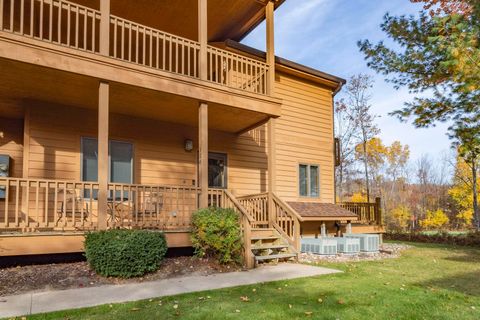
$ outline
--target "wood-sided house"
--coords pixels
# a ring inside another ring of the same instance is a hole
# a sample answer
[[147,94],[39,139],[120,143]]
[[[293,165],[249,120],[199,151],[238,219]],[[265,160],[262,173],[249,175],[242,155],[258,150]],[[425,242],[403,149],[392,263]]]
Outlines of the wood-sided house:
[[[253,258],[255,241],[272,233],[284,239],[295,253],[301,234],[318,235],[324,222],[329,233],[335,233],[351,222],[363,223],[362,232],[381,232],[381,219],[376,211],[370,210],[354,213],[335,205],[333,99],[345,80],[274,56],[274,10],[284,1],[256,0],[219,0],[71,0],[0,0],[0,256],[73,252],[82,251],[83,233],[89,230],[112,228],[151,228],[165,231],[169,247],[188,247],[191,213],[200,208],[210,206],[231,207],[241,214],[247,256]],[[266,23],[266,52],[261,52],[238,43],[264,19]]]

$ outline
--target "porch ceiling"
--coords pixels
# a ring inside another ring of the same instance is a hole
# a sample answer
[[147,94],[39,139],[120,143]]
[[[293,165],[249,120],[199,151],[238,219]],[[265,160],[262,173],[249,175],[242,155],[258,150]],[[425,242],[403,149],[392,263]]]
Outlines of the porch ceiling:
[[[2,73],[0,80],[0,114],[10,117],[21,117],[24,106],[35,101],[73,107],[96,109],[98,102],[98,80],[92,78],[4,59],[0,59],[0,69]],[[110,112],[144,118],[155,119],[165,122],[177,123],[196,127],[198,123],[198,100],[124,84],[112,83],[110,89]],[[209,104],[209,129],[237,133],[267,119],[269,117],[262,113],[240,109],[218,104]]]
[[[111,2],[111,14],[167,32],[194,40],[198,38],[197,18],[198,0],[138,0],[134,1],[128,0],[115,0]],[[208,41],[223,41],[227,39],[231,39],[239,41],[250,31],[260,23],[265,17],[264,7],[267,0],[208,0]],[[99,0],[74,0],[74,2],[99,10]],[[276,7],[285,1],[283,0],[276,0]]]

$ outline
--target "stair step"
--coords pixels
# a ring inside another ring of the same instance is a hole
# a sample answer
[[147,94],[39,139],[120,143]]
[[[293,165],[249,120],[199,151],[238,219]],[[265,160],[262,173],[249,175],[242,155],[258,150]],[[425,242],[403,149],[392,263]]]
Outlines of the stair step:
[[255,231],[277,231],[273,228],[253,228],[250,230]]
[[283,254],[270,255],[260,256],[255,256],[255,260],[260,261],[276,259],[281,259],[292,258],[298,256],[294,253],[285,253]]
[[275,240],[280,239],[280,236],[276,235],[272,235],[268,236],[255,236],[251,237],[252,242],[253,241],[266,240]]
[[251,249],[254,250],[261,250],[274,249],[278,249],[287,248],[290,246],[287,244],[276,244],[274,245],[268,245],[252,246]]

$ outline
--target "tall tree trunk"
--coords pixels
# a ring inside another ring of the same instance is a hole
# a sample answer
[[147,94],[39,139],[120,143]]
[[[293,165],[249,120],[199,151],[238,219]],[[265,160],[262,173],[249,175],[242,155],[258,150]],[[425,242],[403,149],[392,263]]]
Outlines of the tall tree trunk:
[[472,189],[473,193],[473,219],[474,225],[477,231],[479,231],[480,229],[480,222],[478,198],[477,181],[477,162],[476,164],[477,159],[474,157],[472,160],[472,177],[473,185]]
[[368,163],[366,145],[367,141],[365,139],[363,142],[364,164],[365,174],[366,184],[366,188],[367,202],[370,202],[370,191],[369,178]]

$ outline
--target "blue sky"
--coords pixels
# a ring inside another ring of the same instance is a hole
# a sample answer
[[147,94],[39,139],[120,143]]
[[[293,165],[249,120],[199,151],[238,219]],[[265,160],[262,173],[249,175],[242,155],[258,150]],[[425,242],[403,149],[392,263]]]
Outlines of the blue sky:
[[[450,143],[446,134],[447,125],[441,124],[434,128],[422,129],[416,129],[409,123],[402,123],[397,119],[387,114],[392,111],[402,107],[404,102],[412,100],[413,96],[409,94],[407,90],[394,90],[392,85],[385,82],[382,75],[378,75],[366,66],[363,56],[359,51],[356,44],[359,39],[368,39],[374,42],[385,39],[385,35],[381,31],[379,26],[386,11],[392,14],[416,14],[421,7],[406,0],[287,0],[275,13],[275,19],[276,54],[287,59],[348,79],[351,75],[359,73],[367,73],[374,76],[375,84],[372,93],[372,110],[381,117],[376,120],[381,130],[380,136],[387,145],[396,140],[409,145],[411,150],[411,157],[414,161],[424,154],[429,154],[434,158],[439,158],[442,153],[449,151]],[[263,23],[242,42],[248,45],[264,50],[265,46],[265,26]],[[336,98],[341,97],[341,92]]]

